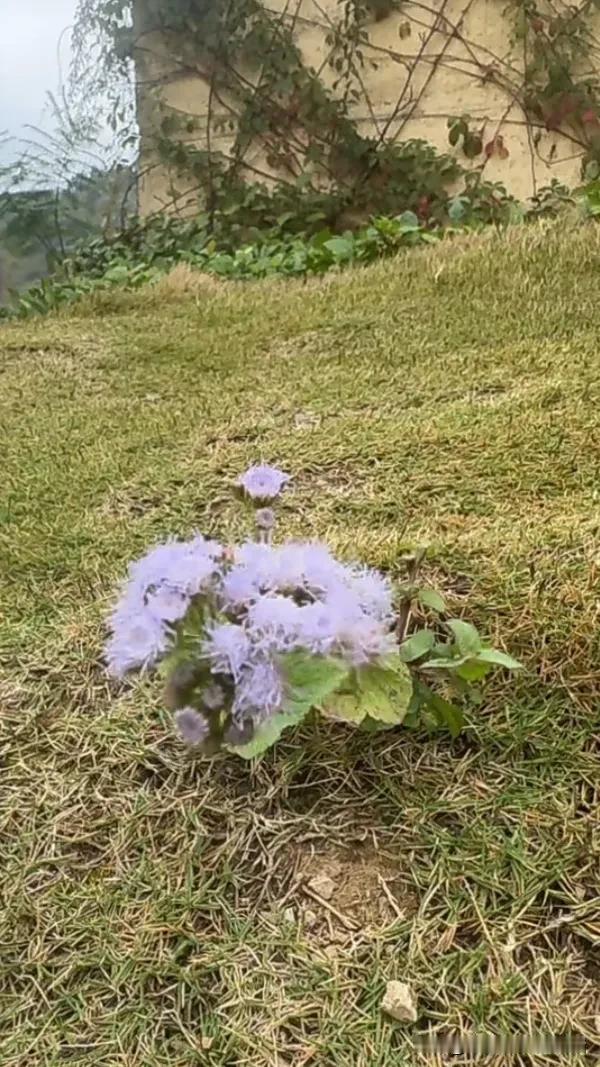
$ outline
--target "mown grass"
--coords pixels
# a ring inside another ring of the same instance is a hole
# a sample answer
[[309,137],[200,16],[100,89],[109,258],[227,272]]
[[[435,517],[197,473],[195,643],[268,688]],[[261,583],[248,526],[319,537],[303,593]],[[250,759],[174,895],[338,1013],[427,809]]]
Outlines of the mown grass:
[[[67,316],[4,327],[0,334],[2,624],[1,869],[1,1064],[14,1065],[372,1067],[420,1063],[419,1034],[432,1030],[573,1034],[588,1050],[559,1054],[560,1061],[583,1065],[600,1043],[598,740],[600,681],[598,513],[600,438],[600,239],[592,227],[569,234],[538,228],[439,248],[317,283],[211,287],[180,295],[172,282],[134,297],[100,298]],[[368,742],[336,728],[305,729],[251,769],[229,758],[204,765],[183,751],[151,685],[110,688],[101,662],[102,622],[115,584],[130,558],[159,536],[202,528],[226,537],[240,532],[242,520],[226,484],[248,463],[263,458],[294,472],[294,487],[281,509],[284,532],[328,538],[336,550],[399,573],[405,544],[431,543],[430,573],[451,601],[528,666],[517,682],[496,679],[486,703],[457,742],[400,732]],[[382,991],[391,977],[410,982],[419,1001],[419,1023],[395,1026],[379,1011]],[[339,888],[328,909],[307,893],[307,878],[319,868],[331,873]],[[520,1062],[552,1062],[533,1053]]]

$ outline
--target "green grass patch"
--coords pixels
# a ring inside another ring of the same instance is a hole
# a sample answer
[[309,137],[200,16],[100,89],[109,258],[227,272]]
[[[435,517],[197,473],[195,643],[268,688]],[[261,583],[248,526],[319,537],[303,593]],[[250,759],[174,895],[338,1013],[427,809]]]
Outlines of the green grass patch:
[[[600,694],[599,583],[600,309],[594,295],[600,271],[599,232],[538,227],[441,246],[319,281],[231,285],[176,278],[135,294],[103,294],[66,315],[3,326],[0,334],[0,427],[4,477],[0,505],[2,706],[1,740],[2,1064],[48,1065],[366,1067],[421,1063],[417,1036],[428,1029],[574,1033],[589,1049],[563,1058],[582,1067],[598,1039],[598,710]],[[327,538],[338,553],[401,574],[405,545],[430,542],[429,576],[451,606],[527,666],[517,680],[497,680],[461,738],[433,740],[402,730],[367,740],[335,726],[306,727],[253,768],[226,757],[204,765],[182,749],[151,685],[109,686],[101,662],[103,617],[129,558],[166,533],[237,536],[242,518],[226,484],[255,460],[274,461],[296,477],[280,508],[285,534]],[[409,981],[419,1001],[418,1024],[394,1026],[379,1011],[386,980]],[[328,872],[338,887],[327,908],[310,894],[310,878]]]

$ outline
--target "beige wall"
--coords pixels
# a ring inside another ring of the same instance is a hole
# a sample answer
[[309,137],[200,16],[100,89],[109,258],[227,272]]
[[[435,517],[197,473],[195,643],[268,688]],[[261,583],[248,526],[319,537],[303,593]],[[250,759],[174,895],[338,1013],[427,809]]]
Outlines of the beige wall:
[[[451,152],[464,164],[483,171],[485,178],[504,183],[510,192],[523,200],[555,178],[572,186],[580,180],[581,150],[568,137],[528,125],[514,95],[522,89],[522,46],[510,38],[514,27],[502,0],[431,0],[427,3],[404,3],[401,10],[369,25],[369,45],[364,48],[366,62],[361,73],[365,96],[352,114],[362,133],[382,136],[387,140],[425,139],[444,152]],[[189,139],[205,147],[209,89],[200,76],[175,64],[168,40],[141,33],[137,57],[142,145],[142,174],[140,186],[140,210],[144,214],[167,209],[189,210],[196,197],[187,195],[180,178],[157,161],[151,149],[157,98],[176,113],[196,116],[200,132]],[[326,63],[330,49],[325,37],[342,10],[335,0],[268,0],[268,9],[294,21],[295,37],[306,63],[319,71],[324,82],[330,85],[336,75]],[[480,157],[469,163],[459,148],[451,149],[448,143],[448,116],[470,115],[472,129],[481,129],[486,143],[500,132],[509,155],[506,159]],[[210,147],[228,153],[233,135],[214,129],[214,120],[210,133]],[[271,173],[259,143],[248,149],[248,162],[259,169]],[[213,104],[212,114],[218,118],[220,109]]]

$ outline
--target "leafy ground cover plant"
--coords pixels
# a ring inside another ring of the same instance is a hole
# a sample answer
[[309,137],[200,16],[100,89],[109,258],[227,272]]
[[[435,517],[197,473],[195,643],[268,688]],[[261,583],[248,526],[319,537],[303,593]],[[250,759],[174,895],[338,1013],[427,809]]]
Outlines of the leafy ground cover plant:
[[436,590],[420,584],[417,574],[425,552],[419,550],[407,562],[407,582],[396,590],[386,576],[360,564],[351,565],[336,559],[325,544],[310,542],[272,543],[276,517],[271,505],[291,479],[273,466],[254,466],[238,480],[239,490],[254,506],[255,539],[227,547],[198,534],[188,541],[170,541],[159,545],[131,565],[124,591],[110,619],[111,636],[106,651],[110,673],[120,678],[133,670],[158,669],[165,682],[165,698],[182,738],[209,756],[224,747],[246,758],[258,756],[277,741],[283,730],[299,723],[312,711],[370,732],[405,724],[447,728],[454,737],[461,731],[462,708],[449,697],[451,693],[478,703],[482,698],[477,686],[495,666],[515,670],[521,665],[505,653],[486,645],[473,625],[461,619],[446,619],[444,600]]
[[109,238],[97,238],[86,243],[63,261],[56,273],[20,293],[12,293],[12,303],[0,309],[0,319],[23,318],[58,310],[87,296],[119,289],[135,290],[155,283],[180,263],[221,279],[240,281],[257,280],[273,277],[302,277],[322,275],[328,271],[366,264],[394,255],[404,249],[435,244],[458,233],[475,233],[490,225],[502,228],[555,216],[570,206],[579,222],[599,217],[598,181],[572,192],[556,181],[523,206],[506,194],[502,187],[486,181],[473,188],[468,185],[448,201],[443,218],[427,218],[408,209],[395,216],[375,216],[366,225],[340,233],[321,223],[320,228],[298,231],[289,215],[283,215],[279,225],[261,229],[221,223],[212,231],[205,216],[190,220],[159,216],[131,223],[128,228]]

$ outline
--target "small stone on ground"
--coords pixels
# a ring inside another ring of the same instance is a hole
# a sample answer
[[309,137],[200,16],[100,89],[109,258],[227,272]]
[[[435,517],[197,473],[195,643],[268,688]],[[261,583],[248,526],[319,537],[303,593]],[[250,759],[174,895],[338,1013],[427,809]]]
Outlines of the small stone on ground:
[[407,984],[397,981],[388,981],[381,1007],[383,1011],[396,1021],[405,1022],[415,1022],[418,1017],[416,1002],[411,990]]
[[318,896],[327,901],[331,900],[335,892],[336,886],[334,881],[327,874],[320,874],[312,878],[308,884],[310,889]]

